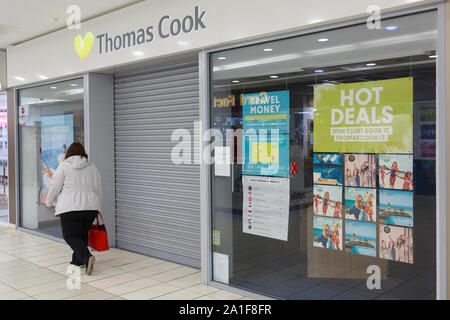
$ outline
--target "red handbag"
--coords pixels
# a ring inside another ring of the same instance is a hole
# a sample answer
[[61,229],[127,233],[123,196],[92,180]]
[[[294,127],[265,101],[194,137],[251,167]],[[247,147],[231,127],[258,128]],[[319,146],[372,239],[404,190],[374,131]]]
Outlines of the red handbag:
[[[103,218],[101,214],[102,213],[98,213],[97,218],[96,216],[97,223],[92,225],[89,231],[89,233],[88,246],[95,250],[99,252],[109,250],[107,230],[106,229]],[[103,224],[99,225],[99,216],[102,220]]]

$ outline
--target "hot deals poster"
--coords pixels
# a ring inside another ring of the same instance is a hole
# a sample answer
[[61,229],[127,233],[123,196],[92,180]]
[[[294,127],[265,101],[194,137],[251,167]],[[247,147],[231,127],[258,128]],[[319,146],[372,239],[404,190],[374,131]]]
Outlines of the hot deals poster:
[[413,154],[413,78],[401,78],[389,80],[333,85],[319,85],[314,88],[314,133],[315,139],[314,152],[330,152],[343,153],[347,152]]

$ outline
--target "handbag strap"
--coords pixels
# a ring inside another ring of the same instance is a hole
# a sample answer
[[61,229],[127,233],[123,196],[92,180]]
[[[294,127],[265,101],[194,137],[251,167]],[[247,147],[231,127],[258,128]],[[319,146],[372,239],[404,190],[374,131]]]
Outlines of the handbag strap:
[[99,215],[102,220],[103,225],[105,224],[104,221],[104,220],[100,212],[99,212],[96,217],[97,222],[98,223],[96,224],[98,229],[99,225]]

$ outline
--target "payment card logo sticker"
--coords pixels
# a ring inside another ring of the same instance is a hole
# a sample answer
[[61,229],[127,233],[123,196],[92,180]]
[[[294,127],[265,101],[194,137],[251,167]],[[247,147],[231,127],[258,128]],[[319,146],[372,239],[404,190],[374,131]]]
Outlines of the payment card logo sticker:
[[76,36],[74,43],[74,48],[76,52],[77,52],[81,59],[85,60],[88,56],[92,48],[94,41],[94,35],[91,33],[93,32],[89,32],[85,35],[84,39],[79,35]]

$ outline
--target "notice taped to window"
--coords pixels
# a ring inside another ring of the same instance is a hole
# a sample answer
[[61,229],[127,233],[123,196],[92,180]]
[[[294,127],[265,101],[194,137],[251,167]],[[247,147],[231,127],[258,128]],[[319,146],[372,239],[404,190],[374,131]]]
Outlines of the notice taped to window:
[[314,88],[314,152],[361,153],[386,153],[409,154],[413,153],[413,77],[396,79],[334,85],[319,85]]
[[289,178],[262,177],[252,176],[243,176],[243,232],[246,233],[280,240],[287,241],[288,237],[289,213],[290,187],[290,182]]

